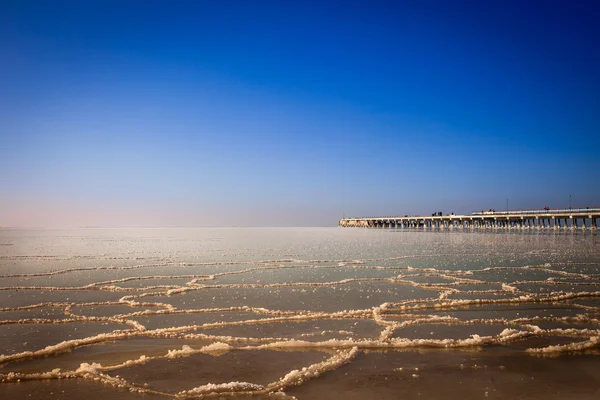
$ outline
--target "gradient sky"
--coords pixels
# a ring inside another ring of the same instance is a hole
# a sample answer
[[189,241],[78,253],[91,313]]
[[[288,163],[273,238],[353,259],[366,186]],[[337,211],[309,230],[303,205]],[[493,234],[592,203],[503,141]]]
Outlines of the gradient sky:
[[465,213],[484,208],[508,208],[568,207],[571,194],[573,206],[600,206],[600,1],[138,1],[7,1],[0,2],[0,226],[160,226],[335,225],[341,216],[430,214],[434,211]]

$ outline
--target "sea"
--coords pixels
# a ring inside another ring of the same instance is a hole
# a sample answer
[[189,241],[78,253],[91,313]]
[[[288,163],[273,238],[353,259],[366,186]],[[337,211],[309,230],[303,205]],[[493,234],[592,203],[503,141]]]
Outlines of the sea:
[[186,228],[144,229],[0,229],[0,399],[257,399],[342,400],[367,399],[600,399],[600,239],[595,231],[567,230],[532,231],[333,228]]

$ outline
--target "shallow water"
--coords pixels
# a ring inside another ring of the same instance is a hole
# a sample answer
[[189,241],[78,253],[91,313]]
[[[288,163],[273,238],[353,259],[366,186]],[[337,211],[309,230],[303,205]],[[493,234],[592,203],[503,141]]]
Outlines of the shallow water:
[[595,232],[514,232],[408,231],[383,229],[301,228],[164,229],[0,230],[0,398],[40,397],[62,399],[205,397],[329,399],[396,398],[595,398],[600,396],[600,240]]

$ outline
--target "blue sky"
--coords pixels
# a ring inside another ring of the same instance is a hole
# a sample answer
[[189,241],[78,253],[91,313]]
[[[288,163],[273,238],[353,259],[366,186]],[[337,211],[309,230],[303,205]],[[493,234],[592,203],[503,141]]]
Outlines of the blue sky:
[[341,216],[427,214],[436,211],[465,213],[484,208],[508,208],[566,207],[572,194],[573,207],[600,205],[600,131],[600,3],[589,1],[202,1],[56,1],[4,1],[0,6],[0,199],[0,226],[29,226],[334,225]]

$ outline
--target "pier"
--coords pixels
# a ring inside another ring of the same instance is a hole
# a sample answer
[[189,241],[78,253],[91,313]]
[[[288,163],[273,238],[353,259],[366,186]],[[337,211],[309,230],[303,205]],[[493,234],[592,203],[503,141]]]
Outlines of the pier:
[[434,213],[430,216],[407,216],[342,218],[339,222],[339,226],[344,227],[412,229],[422,228],[445,229],[471,229],[480,228],[489,229],[524,230],[535,229],[539,230],[562,229],[597,230],[600,217],[600,206],[591,208],[583,208],[497,211],[493,210],[485,211],[475,211],[470,215],[462,215]]

